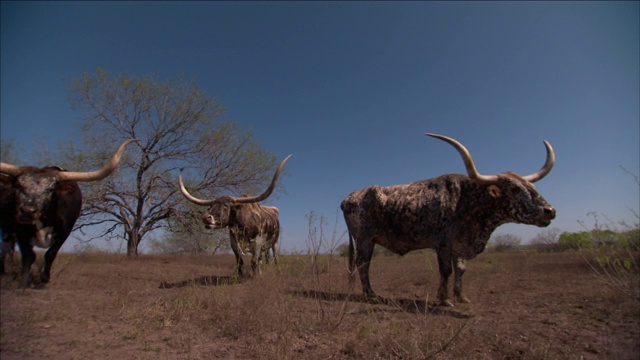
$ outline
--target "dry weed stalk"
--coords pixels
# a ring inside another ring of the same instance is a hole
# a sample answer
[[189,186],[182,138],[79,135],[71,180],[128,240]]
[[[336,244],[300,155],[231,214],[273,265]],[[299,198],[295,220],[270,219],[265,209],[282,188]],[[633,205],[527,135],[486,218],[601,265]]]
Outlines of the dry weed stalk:
[[[599,214],[595,212],[591,212],[587,215],[593,217],[594,221],[593,230],[590,231],[593,243],[598,246],[592,251],[587,252],[593,260],[588,259],[585,253],[587,251],[581,251],[581,255],[593,271],[598,281],[608,286],[618,293],[624,294],[637,301],[640,300],[640,266],[637,253],[634,254],[632,244],[640,243],[640,239],[626,239],[627,243],[622,245],[616,243],[612,243],[607,234],[611,232],[616,233],[620,233],[625,232],[629,234],[636,234],[631,236],[637,236],[637,232],[640,227],[638,223],[632,226],[622,222],[618,224],[624,228],[621,232],[612,220],[603,215],[601,215],[606,221],[603,223],[599,221]],[[586,230],[587,226],[581,221],[581,224]],[[635,214],[637,219],[640,220],[640,216]]]
[[[307,243],[313,280],[315,294],[326,294],[321,289],[320,274],[329,273],[334,259],[334,255],[338,242],[344,235],[338,236],[337,231],[337,223],[338,219],[337,212],[335,223],[329,239],[325,237],[325,229],[326,223],[324,215],[318,216],[313,211],[306,216],[308,222],[308,234]],[[340,309],[332,321],[333,316],[324,304],[325,300],[320,296],[315,297],[318,308],[318,315],[321,322],[330,324],[328,327],[330,331],[335,331],[343,321],[348,312],[347,307],[352,290],[351,288],[349,293],[342,301]],[[328,255],[321,254],[323,250],[327,251]],[[319,264],[322,261],[326,263],[323,265]],[[315,225],[318,220],[318,226]]]
[[431,359],[433,358],[440,353],[446,351],[449,346],[457,339],[462,332],[467,326],[468,325],[469,319],[467,319],[443,345],[438,349],[424,357],[426,359]]
[[605,250],[596,255],[593,262],[587,259],[583,254],[582,256],[594,272],[598,281],[608,286],[619,293],[625,294],[635,300],[640,301],[640,268],[637,260],[627,248],[625,253],[607,254]]

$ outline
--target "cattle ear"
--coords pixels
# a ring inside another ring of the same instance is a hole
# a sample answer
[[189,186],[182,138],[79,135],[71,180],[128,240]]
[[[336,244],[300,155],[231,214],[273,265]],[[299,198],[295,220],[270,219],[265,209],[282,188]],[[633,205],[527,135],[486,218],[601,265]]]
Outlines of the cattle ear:
[[0,174],[0,188],[10,188],[12,184],[12,178],[3,174]]
[[490,185],[487,189],[488,192],[491,197],[496,198],[496,199],[501,197],[502,195],[502,191],[498,186],[494,185]]
[[76,186],[74,186],[70,184],[62,184],[57,187],[56,192],[60,195],[65,195],[70,194],[76,191]]

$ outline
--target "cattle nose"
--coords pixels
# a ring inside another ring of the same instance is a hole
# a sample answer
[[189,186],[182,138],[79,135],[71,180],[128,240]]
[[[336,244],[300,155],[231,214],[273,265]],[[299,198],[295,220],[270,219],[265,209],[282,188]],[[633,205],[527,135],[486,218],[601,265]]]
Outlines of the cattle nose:
[[22,213],[25,215],[33,215],[36,213],[37,209],[37,207],[33,206],[23,206],[20,208]]
[[205,218],[203,219],[206,225],[215,225],[215,220],[213,216],[211,215],[207,215],[203,217]]
[[28,205],[24,205],[19,207],[19,211],[18,211],[16,219],[18,223],[25,224],[29,224],[33,222],[38,216],[38,208],[35,206]]
[[551,206],[545,206],[543,209],[543,211],[545,218],[550,219],[554,219],[556,216],[556,210]]

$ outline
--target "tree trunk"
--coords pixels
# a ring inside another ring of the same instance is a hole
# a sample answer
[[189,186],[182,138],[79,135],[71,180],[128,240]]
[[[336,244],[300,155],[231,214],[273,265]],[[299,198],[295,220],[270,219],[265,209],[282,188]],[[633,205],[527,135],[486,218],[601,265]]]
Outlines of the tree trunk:
[[138,255],[138,249],[139,239],[138,235],[135,231],[131,231],[128,233],[127,246],[127,256],[131,258],[139,256]]

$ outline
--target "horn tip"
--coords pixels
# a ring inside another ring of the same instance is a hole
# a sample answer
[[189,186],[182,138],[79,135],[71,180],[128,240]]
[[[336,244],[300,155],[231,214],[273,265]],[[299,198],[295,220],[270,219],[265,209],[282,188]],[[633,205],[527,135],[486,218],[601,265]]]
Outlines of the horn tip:
[[425,135],[429,136],[442,140],[449,142],[454,139],[452,139],[446,136],[438,134],[432,133],[425,133]]
[[425,133],[425,135],[437,138],[446,138],[446,136],[441,135],[433,133]]

